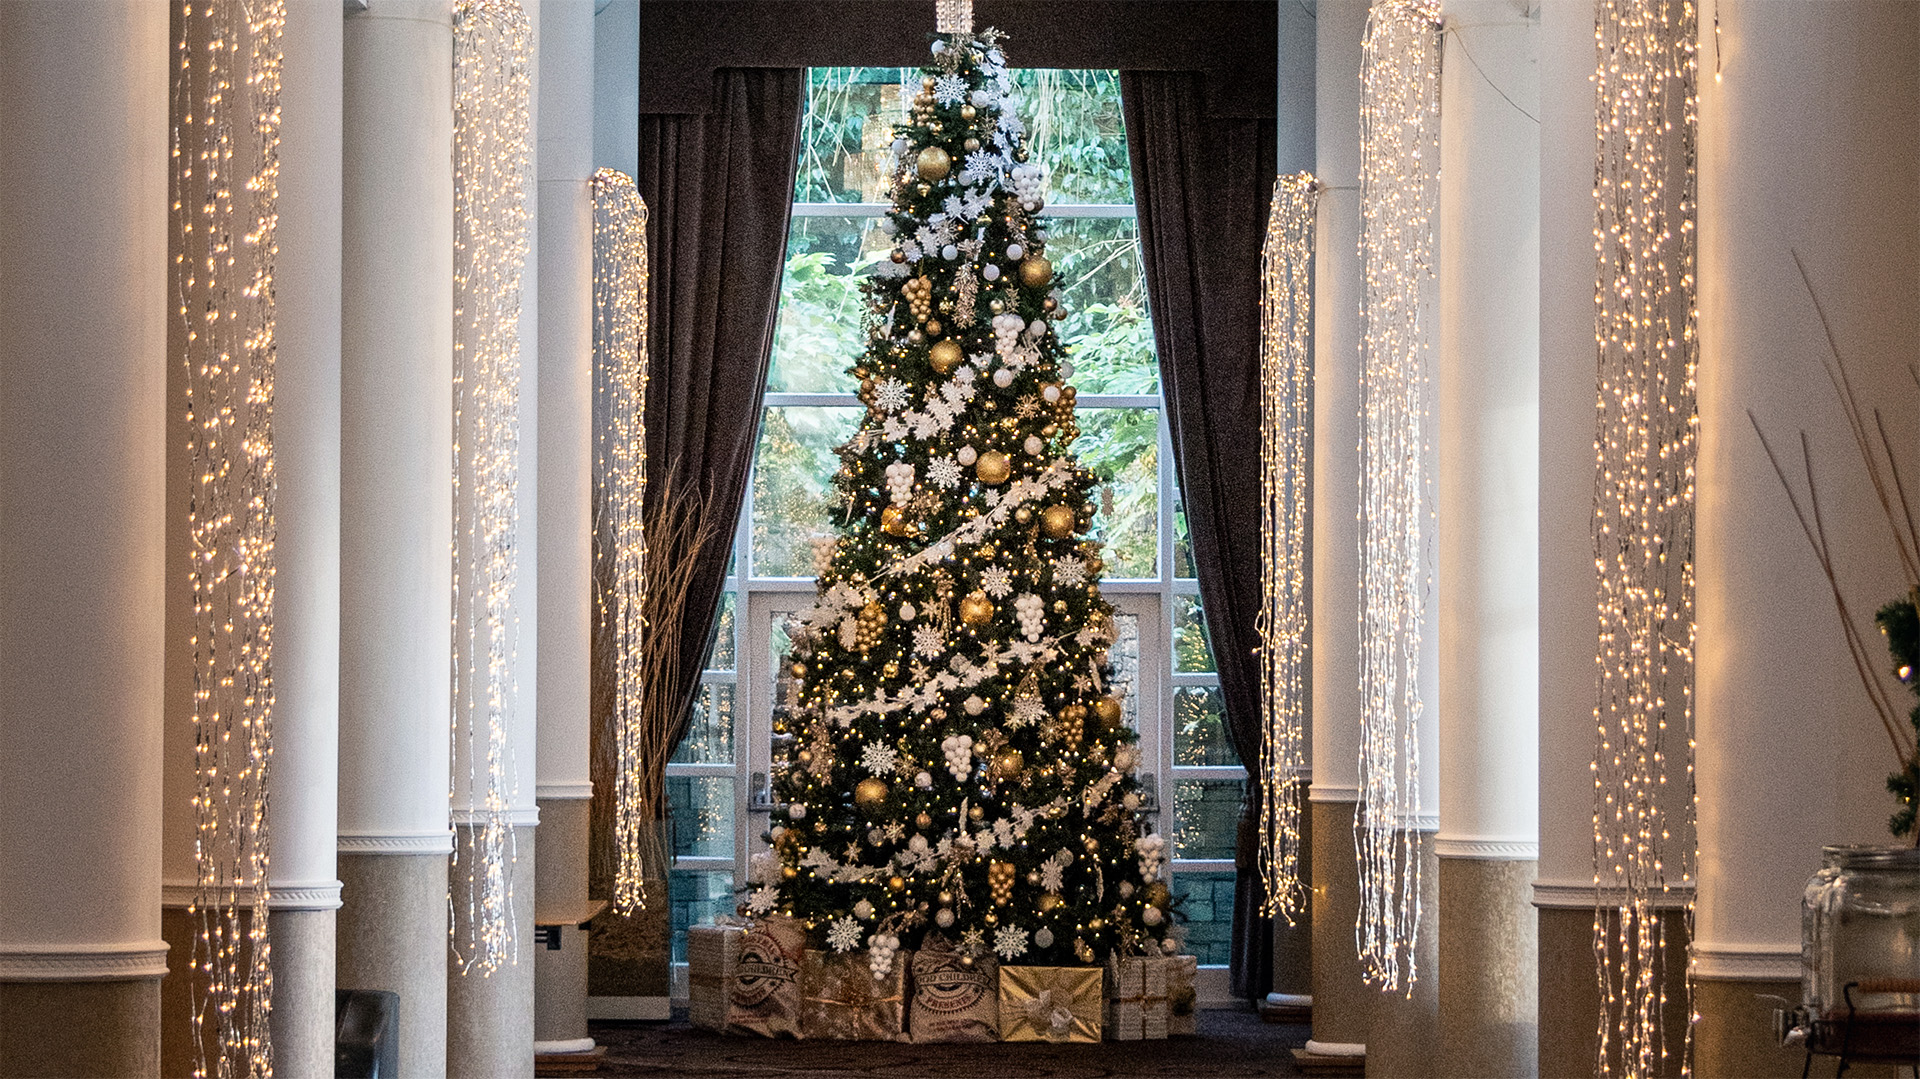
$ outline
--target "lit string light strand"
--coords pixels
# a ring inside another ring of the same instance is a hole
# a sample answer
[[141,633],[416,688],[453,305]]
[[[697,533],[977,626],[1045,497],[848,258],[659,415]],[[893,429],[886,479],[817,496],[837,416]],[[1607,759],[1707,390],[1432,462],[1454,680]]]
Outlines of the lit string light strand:
[[936,0],[936,32],[944,34],[971,34],[973,29],[973,0]]
[[522,280],[530,245],[527,200],[530,171],[530,23],[518,0],[460,0],[454,11],[455,346],[454,369],[454,615],[452,756],[455,772],[455,819],[466,828],[456,841],[449,903],[451,943],[463,971],[487,973],[517,961],[512,918],[513,806],[516,794],[509,723],[517,692],[513,669],[517,648],[514,607],[519,565],[516,547]]
[[1265,887],[1265,913],[1284,918],[1290,927],[1306,910],[1307,887],[1301,878],[1301,812],[1299,779],[1306,766],[1304,751],[1307,647],[1309,628],[1306,582],[1307,513],[1310,497],[1311,263],[1317,182],[1305,172],[1277,178],[1263,249],[1262,334],[1262,606],[1259,616],[1263,716],[1260,868]]
[[1439,129],[1440,29],[1436,7],[1418,0],[1388,0],[1371,7],[1362,52],[1361,185],[1364,288],[1361,393],[1362,414],[1360,651],[1363,728],[1358,767],[1361,790],[1354,824],[1361,898],[1355,936],[1365,979],[1387,991],[1413,991],[1422,874],[1412,832],[1420,807],[1419,733],[1424,705],[1419,685],[1424,609],[1432,584],[1426,553],[1434,503],[1426,431],[1430,392],[1428,318],[1433,268]]
[[601,418],[596,467],[598,484],[596,536],[608,565],[598,596],[601,623],[613,653],[614,809],[614,910],[626,913],[646,906],[644,843],[664,772],[646,761],[644,654],[647,549],[643,521],[646,482],[645,415],[648,375],[646,298],[648,293],[647,210],[630,176],[602,168],[592,180],[594,212],[594,326],[596,413]]
[[272,438],[275,338],[273,298],[283,3],[209,0],[181,5],[172,86],[173,141],[171,181],[177,337],[183,367],[189,482],[186,498],[192,604],[193,719],[195,740],[195,896],[187,911],[195,926],[189,984],[195,1076],[271,1076],[268,789],[274,695],[270,654],[275,584],[275,482]]
[[1672,0],[1606,0],[1597,11],[1595,222],[1597,379],[1593,535],[1598,616],[1593,815],[1596,901],[1593,942],[1602,1007],[1598,1021],[1598,1073],[1639,1077],[1670,1073],[1676,1054],[1683,1074],[1690,1071],[1690,1022],[1679,1032],[1666,1025],[1668,918],[1680,906],[1691,925],[1694,843],[1692,687],[1695,638],[1693,528],[1696,445],[1695,138],[1697,123],[1696,13],[1691,3]]

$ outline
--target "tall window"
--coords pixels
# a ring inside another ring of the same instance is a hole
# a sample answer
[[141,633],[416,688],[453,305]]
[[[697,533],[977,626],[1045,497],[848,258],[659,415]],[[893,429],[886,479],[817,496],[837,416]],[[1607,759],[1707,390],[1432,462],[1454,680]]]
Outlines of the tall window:
[[[1226,737],[1219,691],[1174,478],[1146,299],[1116,73],[1024,69],[1016,77],[1034,161],[1050,166],[1048,246],[1069,315],[1059,330],[1071,353],[1081,435],[1071,448],[1103,480],[1094,527],[1108,565],[1101,593],[1114,604],[1121,635],[1111,652],[1128,719],[1139,732],[1157,828],[1171,838],[1174,894],[1181,895],[1189,948],[1208,966],[1227,963],[1234,880],[1232,859],[1244,774]],[[768,826],[767,775],[774,666],[785,650],[784,617],[812,603],[815,546],[830,541],[840,512],[831,481],[840,463],[832,450],[853,434],[863,413],[849,369],[864,351],[859,280],[892,246],[877,226],[890,204],[883,158],[921,78],[913,69],[812,69],[777,328],[752,482],[736,536],[710,660],[688,735],[667,770],[677,860],[671,883],[676,962],[684,962],[684,927],[733,908],[738,871]]]

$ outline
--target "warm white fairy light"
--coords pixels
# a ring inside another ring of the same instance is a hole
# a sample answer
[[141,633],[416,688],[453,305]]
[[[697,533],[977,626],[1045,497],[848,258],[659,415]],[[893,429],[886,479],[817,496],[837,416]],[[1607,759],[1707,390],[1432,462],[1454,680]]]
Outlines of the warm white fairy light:
[[1265,914],[1283,917],[1290,926],[1306,911],[1307,884],[1301,879],[1301,812],[1299,778],[1305,768],[1304,729],[1308,703],[1305,680],[1309,633],[1307,597],[1307,512],[1310,495],[1311,373],[1310,337],[1312,324],[1310,269],[1317,182],[1305,172],[1276,179],[1263,251],[1262,334],[1262,606],[1260,615],[1263,730],[1260,767],[1262,786],[1260,868],[1266,891]]
[[647,779],[649,762],[645,760],[642,652],[646,590],[646,540],[642,524],[646,478],[645,415],[647,388],[647,210],[630,177],[608,168],[594,175],[594,327],[596,412],[601,418],[596,473],[599,478],[597,534],[609,567],[599,594],[600,616],[613,652],[615,856],[613,908],[624,913],[646,906],[642,843],[652,815]]
[[530,116],[530,22],[518,0],[460,0],[454,12],[455,345],[453,759],[469,764],[458,820],[468,828],[455,849],[449,904],[465,904],[465,917],[450,918],[453,948],[465,971],[489,972],[517,961],[512,917],[513,805],[516,795],[508,724],[516,690],[514,678],[518,443],[522,278],[529,251],[528,189],[532,156]]
[[[1683,904],[1690,924],[1694,857],[1692,701],[1694,622],[1693,530],[1696,338],[1695,250],[1696,12],[1686,0],[1604,0],[1597,12],[1595,227],[1597,387],[1596,462],[1593,529],[1598,612],[1594,830],[1596,906],[1593,938],[1601,999],[1598,1073],[1646,1076],[1690,1069],[1690,1030],[1670,1031],[1664,1021],[1668,911]],[[1677,837],[1669,813],[1672,785],[1686,783]],[[1669,756],[1683,742],[1684,762]]]
[[273,702],[271,643],[275,582],[272,424],[275,338],[273,301],[283,3],[205,0],[181,5],[172,84],[174,272],[190,476],[186,497],[192,599],[193,717],[195,736],[195,897],[187,911],[196,924],[189,984],[195,1076],[271,1076],[268,797]]
[[1361,899],[1355,935],[1365,978],[1384,989],[1412,991],[1420,908],[1421,870],[1412,830],[1420,808],[1419,730],[1424,706],[1418,683],[1423,634],[1422,613],[1432,577],[1423,557],[1431,536],[1433,478],[1427,467],[1429,320],[1437,194],[1440,46],[1438,11],[1423,0],[1385,0],[1370,9],[1362,57],[1361,149],[1362,257],[1365,278],[1362,377],[1361,687],[1364,705],[1355,829]]

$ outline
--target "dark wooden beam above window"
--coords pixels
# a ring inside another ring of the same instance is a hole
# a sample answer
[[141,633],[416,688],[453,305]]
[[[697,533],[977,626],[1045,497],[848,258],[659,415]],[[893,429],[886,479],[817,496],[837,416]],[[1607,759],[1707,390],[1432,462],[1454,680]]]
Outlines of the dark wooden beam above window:
[[[1005,31],[1010,61],[1022,67],[1201,71],[1205,76],[1208,114],[1225,117],[1275,116],[1278,21],[1276,0],[976,0],[975,26]],[[919,66],[928,59],[927,38],[934,25],[933,0],[641,0],[640,105],[642,113],[703,113],[710,106],[712,70],[730,67]]]

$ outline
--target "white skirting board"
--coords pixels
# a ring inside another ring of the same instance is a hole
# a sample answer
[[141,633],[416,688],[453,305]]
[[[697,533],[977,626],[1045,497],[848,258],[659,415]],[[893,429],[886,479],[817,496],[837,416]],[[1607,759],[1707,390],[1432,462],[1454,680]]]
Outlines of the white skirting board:
[[589,1020],[633,1020],[663,1021],[671,1019],[673,999],[665,996],[588,996],[586,1004],[586,1015]]

